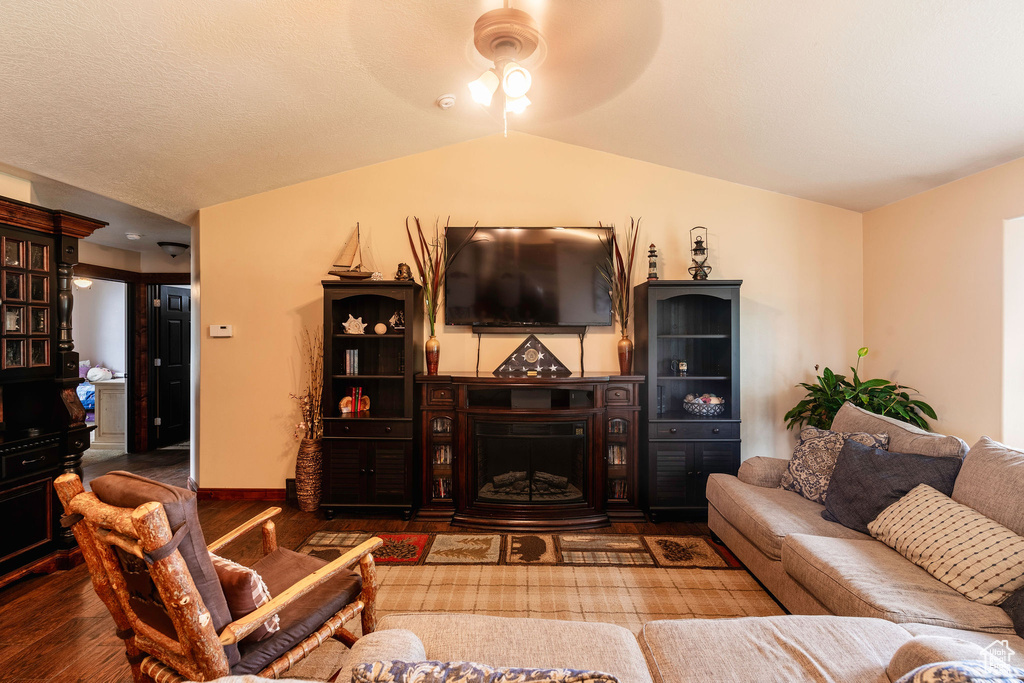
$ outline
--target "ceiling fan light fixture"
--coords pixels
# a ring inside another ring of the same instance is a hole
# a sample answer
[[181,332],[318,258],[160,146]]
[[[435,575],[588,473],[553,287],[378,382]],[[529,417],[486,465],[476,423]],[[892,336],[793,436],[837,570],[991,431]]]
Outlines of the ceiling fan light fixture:
[[514,99],[524,97],[529,90],[532,84],[532,77],[529,71],[517,63],[510,61],[505,66],[503,70],[502,88],[507,97]]
[[469,89],[473,100],[482,105],[487,106],[491,105],[492,96],[496,92],[499,82],[497,74],[490,68],[474,81],[468,84]]
[[505,107],[505,111],[508,112],[518,114],[522,114],[531,103],[531,101],[524,95],[516,98],[508,97],[506,98]]

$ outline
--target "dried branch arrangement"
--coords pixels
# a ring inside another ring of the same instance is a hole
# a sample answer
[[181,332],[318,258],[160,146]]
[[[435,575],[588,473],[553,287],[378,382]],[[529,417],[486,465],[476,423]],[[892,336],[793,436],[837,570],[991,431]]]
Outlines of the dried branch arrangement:
[[312,332],[304,330],[299,346],[304,357],[305,385],[303,393],[289,395],[299,402],[302,420],[296,426],[295,435],[297,439],[305,438],[319,440],[323,435],[322,399],[323,381],[323,334],[321,329],[317,329]]
[[476,224],[468,236],[452,251],[448,251],[445,235],[450,223],[450,215],[443,231],[439,225],[439,219],[435,220],[432,240],[428,240],[424,233],[419,218],[414,216],[413,220],[417,229],[415,238],[407,216],[405,225],[414,260],[423,289],[426,316],[429,323],[431,337],[435,335],[435,325],[443,294],[445,277],[448,267],[457,254],[473,239],[476,231]]
[[612,236],[610,245],[608,245],[609,259],[603,274],[610,287],[610,294],[614,314],[619,322],[622,335],[626,335],[631,314],[633,272],[636,250],[642,218],[634,220],[631,216],[631,222],[623,240],[625,248],[625,256],[620,248],[620,239],[614,225],[611,226]]

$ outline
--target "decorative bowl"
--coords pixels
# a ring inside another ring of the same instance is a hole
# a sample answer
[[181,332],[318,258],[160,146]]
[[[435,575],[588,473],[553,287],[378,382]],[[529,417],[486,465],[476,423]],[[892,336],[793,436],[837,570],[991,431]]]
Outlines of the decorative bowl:
[[716,404],[708,403],[698,400],[691,402],[683,400],[683,407],[685,411],[691,414],[703,417],[714,417],[723,413],[725,407],[724,398],[721,403]]

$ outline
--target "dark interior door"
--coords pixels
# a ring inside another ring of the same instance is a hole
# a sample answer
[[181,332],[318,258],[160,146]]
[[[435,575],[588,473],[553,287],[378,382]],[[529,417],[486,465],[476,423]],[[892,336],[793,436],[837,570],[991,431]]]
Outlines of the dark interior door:
[[162,285],[160,289],[160,305],[158,315],[158,357],[160,362],[156,369],[158,404],[155,414],[159,421],[156,425],[157,447],[169,445],[190,440],[190,312],[191,296],[189,287]]

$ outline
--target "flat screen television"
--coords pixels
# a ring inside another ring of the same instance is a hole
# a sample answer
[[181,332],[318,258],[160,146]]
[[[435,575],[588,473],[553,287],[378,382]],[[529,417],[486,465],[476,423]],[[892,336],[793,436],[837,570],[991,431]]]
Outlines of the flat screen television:
[[[609,326],[612,322],[609,286],[602,272],[608,262],[611,233],[607,228],[542,228],[480,227],[450,262],[445,283],[445,325],[470,325],[482,327],[560,327]],[[474,228],[450,228],[446,231],[447,247],[451,255],[465,241]]]

